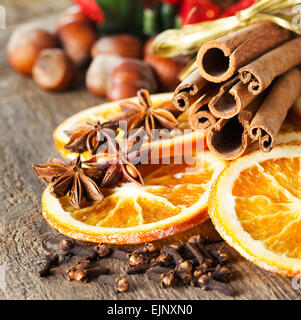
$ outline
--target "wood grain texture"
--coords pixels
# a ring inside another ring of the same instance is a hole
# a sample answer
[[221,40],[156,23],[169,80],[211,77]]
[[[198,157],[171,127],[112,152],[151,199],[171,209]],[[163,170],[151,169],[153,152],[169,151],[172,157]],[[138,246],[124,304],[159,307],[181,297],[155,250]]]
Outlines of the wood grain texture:
[[[37,276],[37,272],[43,263],[45,250],[42,245],[43,239],[60,237],[59,233],[49,227],[41,215],[40,198],[44,185],[37,180],[31,169],[31,164],[46,161],[49,156],[57,156],[51,133],[59,123],[76,112],[103,102],[89,94],[84,87],[82,79],[78,83],[76,90],[56,94],[44,92],[37,88],[31,79],[14,73],[8,65],[5,53],[5,47],[10,34],[15,26],[26,21],[39,20],[45,25],[52,26],[59,11],[70,3],[67,1],[30,1],[2,0],[8,9],[8,30],[0,30],[0,68],[1,72],[0,85],[0,219],[0,265],[6,264],[6,288],[0,291],[0,299],[177,299],[229,299],[216,292],[204,292],[199,289],[190,287],[178,289],[177,288],[163,289],[156,284],[147,280],[143,275],[131,276],[133,288],[130,292],[118,295],[110,288],[96,281],[85,285],[80,283],[70,282],[58,277],[42,279]],[[300,299],[300,292],[294,291],[291,286],[291,279],[267,272],[247,262],[232,250],[233,254],[232,262],[237,274],[233,284],[239,295],[233,299]],[[125,266],[108,259],[99,263],[108,265],[121,274],[124,270]],[[210,224],[206,223],[201,229],[205,230],[210,229]]]

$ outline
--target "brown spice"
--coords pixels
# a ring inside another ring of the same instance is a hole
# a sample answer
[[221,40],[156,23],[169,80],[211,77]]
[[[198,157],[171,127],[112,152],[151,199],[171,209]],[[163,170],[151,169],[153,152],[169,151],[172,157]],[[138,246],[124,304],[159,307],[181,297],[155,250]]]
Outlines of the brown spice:
[[109,275],[101,275],[100,277],[99,275],[99,280],[103,283],[109,285],[113,287],[118,291],[116,292],[124,292],[128,291],[130,287],[130,283],[127,277],[125,276],[121,278],[115,279],[113,276]]
[[102,258],[108,256],[111,252],[111,250],[109,246],[101,243],[97,245],[94,249],[97,253],[100,258]]
[[203,275],[199,277],[197,281],[198,285],[204,290],[214,290],[218,291],[223,294],[230,296],[234,296],[236,293],[230,284],[225,283],[218,281],[215,280],[206,275]]
[[80,208],[84,198],[88,201],[94,203],[99,202],[103,200],[103,196],[96,182],[102,178],[103,174],[101,170],[88,168],[82,168],[82,163],[79,155],[76,159],[68,163],[58,159],[49,159],[47,164],[41,165],[33,165],[32,167],[36,175],[42,180],[50,185],[50,193],[56,197],[61,197],[66,196],[69,192],[71,205],[76,208]]
[[162,249],[162,251],[172,257],[172,258],[176,264],[177,265],[182,262],[184,261],[184,259],[176,249],[172,246],[168,245],[164,245]]
[[[146,155],[148,157],[149,149],[142,150],[136,150],[137,145],[142,139],[144,133],[143,126],[140,129],[132,131],[127,138],[123,140],[120,144],[116,142],[110,144],[109,149],[109,154],[100,152],[83,163],[89,166],[101,170],[106,170],[105,174],[102,180],[101,187],[107,187],[116,184],[124,179],[130,182],[133,182],[139,185],[144,185],[143,179],[137,168],[138,164],[136,163],[138,156],[141,163]],[[103,135],[107,135],[104,131]],[[109,137],[107,141],[111,141]]]
[[158,263],[160,265],[166,266],[166,267],[170,265],[171,263],[171,258],[168,254],[164,253],[162,253],[155,259],[156,263]]
[[135,266],[144,265],[149,263],[149,259],[148,259],[144,256],[141,254],[136,253],[138,252],[134,252],[128,255],[129,266]]
[[[102,145],[106,143],[108,139],[114,140],[115,136],[115,131],[117,130],[118,124],[112,121],[103,123],[102,124],[98,121],[94,123],[90,122],[76,126],[74,129],[65,132],[70,136],[69,142],[63,147],[71,152],[82,153],[88,151],[94,155]],[[107,133],[104,135],[103,133]]]
[[232,271],[229,267],[218,265],[214,271],[208,273],[208,276],[216,280],[224,282],[228,282],[232,275]]
[[110,258],[124,261],[124,262],[128,262],[129,258],[128,260],[128,253],[125,252],[115,248],[112,248],[111,250],[111,254],[109,256]]
[[143,124],[149,138],[152,138],[153,136],[152,130],[159,128],[166,128],[170,130],[175,129],[179,124],[177,120],[176,121],[176,116],[181,113],[176,109],[171,101],[166,101],[157,106],[153,106],[150,97],[149,93],[146,89],[142,89],[137,92],[139,103],[137,104],[131,101],[126,101],[121,103],[120,106],[122,112],[113,120],[120,121],[127,120],[127,129],[129,133],[132,130],[141,127]]
[[47,253],[46,258],[46,263],[44,267],[39,271],[39,276],[42,277],[47,277],[50,273],[51,268],[58,265],[59,263],[59,255],[56,253]]
[[98,255],[97,254],[94,250],[93,248],[84,247],[79,245],[74,241],[70,239],[65,239],[60,242],[60,247],[64,254],[65,255],[72,255],[84,257],[88,260],[93,261],[97,260]]
[[221,38],[207,42],[200,49],[197,56],[197,64],[200,75],[206,79],[206,80],[218,83],[228,80],[237,72],[239,68],[247,64],[267,52],[278,46],[291,38],[292,34],[291,32],[269,21],[262,21],[231,33]]

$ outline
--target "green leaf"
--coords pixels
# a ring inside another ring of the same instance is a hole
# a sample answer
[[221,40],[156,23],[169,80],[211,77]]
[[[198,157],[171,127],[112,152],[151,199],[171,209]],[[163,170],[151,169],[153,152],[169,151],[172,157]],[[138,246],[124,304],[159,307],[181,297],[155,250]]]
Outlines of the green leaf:
[[98,26],[99,30],[103,33],[130,33],[138,35],[142,34],[143,7],[143,3],[139,0],[96,0],[98,4],[104,13],[105,17],[105,24]]

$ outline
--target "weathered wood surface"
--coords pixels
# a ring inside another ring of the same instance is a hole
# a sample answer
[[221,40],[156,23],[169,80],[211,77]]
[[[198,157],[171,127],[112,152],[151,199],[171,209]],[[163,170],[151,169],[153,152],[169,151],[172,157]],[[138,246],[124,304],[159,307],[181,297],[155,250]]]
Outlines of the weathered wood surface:
[[[90,283],[85,285],[54,277],[41,280],[36,274],[43,261],[44,250],[41,241],[46,237],[59,237],[58,233],[50,228],[41,216],[40,198],[44,185],[37,180],[31,169],[31,164],[46,161],[48,157],[57,155],[52,138],[53,129],[67,117],[83,109],[100,103],[101,100],[90,95],[79,80],[76,90],[60,94],[47,93],[38,89],[30,78],[21,76],[13,72],[8,65],[5,54],[5,47],[9,36],[16,26],[27,21],[38,20],[47,25],[52,26],[58,13],[63,7],[68,6],[69,1],[13,0],[1,0],[0,4],[7,6],[8,30],[0,30],[0,183],[0,265],[6,265],[6,288],[0,284],[0,299],[180,299],[228,299],[217,292],[206,292],[190,287],[178,289],[174,288],[162,290],[157,284],[150,282],[142,275],[131,277],[134,287],[130,292],[117,295],[112,289],[97,282]],[[232,284],[239,294],[235,299],[300,299],[300,292],[292,290],[291,279],[267,272],[246,261],[233,251],[233,265],[238,275]],[[115,270],[119,270],[119,266],[108,259],[107,263]]]

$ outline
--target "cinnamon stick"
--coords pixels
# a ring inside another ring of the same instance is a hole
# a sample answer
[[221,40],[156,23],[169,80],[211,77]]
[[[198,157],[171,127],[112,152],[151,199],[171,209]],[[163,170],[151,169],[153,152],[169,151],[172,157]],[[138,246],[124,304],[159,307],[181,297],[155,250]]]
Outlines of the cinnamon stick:
[[248,84],[248,88],[249,92],[255,95],[259,94],[269,86],[276,77],[286,72],[293,67],[294,67],[301,63],[301,37],[298,37],[285,43],[275,49],[270,51],[247,65],[239,69],[239,76],[241,80],[244,84]]
[[259,146],[262,151],[269,152],[273,147],[280,129],[289,109],[301,93],[301,71],[297,68],[293,68],[280,77],[276,79],[263,103],[258,110],[250,125],[250,129],[249,133],[251,138],[255,140],[259,140]]
[[231,160],[235,159],[243,154],[246,150],[251,140],[249,136],[250,123],[256,113],[262,102],[265,96],[261,95],[255,98],[248,106],[237,115],[229,119],[220,119],[212,128],[209,132],[207,136],[207,143],[208,147],[212,152],[216,154],[221,158],[227,160]]
[[213,97],[208,106],[211,113],[214,117],[227,119],[231,118],[239,113],[243,109],[252,101],[254,100],[255,96],[248,91],[248,86],[243,84],[238,77],[236,77],[228,81],[223,85],[221,86],[219,91],[217,95]]
[[193,130],[197,130],[202,129],[207,131],[212,128],[212,126],[216,124],[217,119],[212,115],[209,109],[208,105],[212,98],[212,94],[207,94],[201,101],[195,104],[189,108],[188,115],[188,121],[190,126]]
[[186,110],[205,93],[205,87],[208,82],[204,78],[200,76],[198,70],[196,70],[185,78],[174,91],[174,95],[172,100],[176,108],[182,111]]
[[210,41],[204,44],[200,49],[197,56],[197,65],[201,76],[209,81],[218,83],[229,80],[239,69],[265,53],[275,48],[292,37],[292,33],[289,31],[269,21],[262,21],[234,32],[219,39]]

